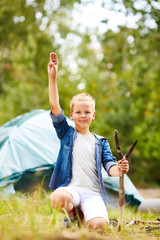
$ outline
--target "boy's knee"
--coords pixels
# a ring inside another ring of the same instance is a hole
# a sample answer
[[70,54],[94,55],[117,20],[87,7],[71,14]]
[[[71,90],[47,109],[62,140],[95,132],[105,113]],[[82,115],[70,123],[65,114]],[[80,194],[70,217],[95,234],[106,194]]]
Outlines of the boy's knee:
[[95,217],[97,218],[94,218],[88,221],[87,224],[90,228],[95,229],[93,230],[99,229],[104,231],[105,230],[107,221],[103,218],[99,217]]
[[64,208],[68,211],[72,210],[73,207],[72,198],[71,194],[63,190],[58,189],[54,191],[51,196],[52,205],[54,209],[60,209]]

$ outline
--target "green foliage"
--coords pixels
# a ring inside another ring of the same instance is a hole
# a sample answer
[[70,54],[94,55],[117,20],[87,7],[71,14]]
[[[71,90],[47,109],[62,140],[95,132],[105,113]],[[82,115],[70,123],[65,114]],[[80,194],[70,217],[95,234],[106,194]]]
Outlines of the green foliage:
[[[106,232],[102,234],[98,232],[89,230],[83,224],[80,229],[75,226],[69,229],[65,229],[63,226],[63,220],[65,215],[59,212],[52,209],[50,198],[50,193],[45,192],[40,188],[31,194],[25,195],[20,192],[11,196],[1,196],[0,207],[0,240],[27,239],[37,240],[46,239],[60,240],[67,239],[83,240],[96,239],[120,239],[125,236],[125,239],[136,239],[134,238],[146,239],[159,236],[159,228],[149,233],[146,232],[145,227],[149,225],[142,225],[135,225],[127,227],[124,226],[122,230],[118,232],[116,227],[113,227],[112,224],[106,226]],[[136,211],[132,208],[126,206],[124,213],[124,222],[130,220],[152,221],[156,221],[158,214],[152,213],[146,213],[146,214]],[[112,219],[118,219],[118,209],[112,209],[108,208],[109,218]]]

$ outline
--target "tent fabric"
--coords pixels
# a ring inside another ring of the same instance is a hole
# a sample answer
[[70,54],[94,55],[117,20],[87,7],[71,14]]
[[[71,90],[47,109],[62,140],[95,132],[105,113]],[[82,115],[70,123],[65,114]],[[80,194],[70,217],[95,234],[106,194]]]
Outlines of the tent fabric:
[[[17,181],[27,170],[34,171],[43,166],[53,167],[56,158],[59,150],[59,143],[49,115],[49,111],[41,110],[35,110],[31,112],[19,116],[0,127],[0,187],[6,186],[8,184]],[[72,124],[73,124],[71,120],[67,120]]]
[[[8,193],[14,193],[14,188],[13,184],[21,179],[26,172],[31,173],[47,169],[52,169],[56,161],[59,150],[60,144],[55,131],[52,124],[52,121],[49,115],[49,110],[38,109],[25,114],[19,116],[6,123],[0,127],[0,189],[2,189]],[[130,204],[140,204],[143,200],[143,199],[127,175],[125,175],[125,190],[126,198]],[[108,177],[107,173],[103,169],[102,173],[105,187],[113,191],[119,192],[119,179],[114,177]],[[68,123],[74,127],[74,122],[68,118],[67,119]]]
[[[124,180],[125,192],[126,201],[132,205],[139,205],[144,200],[132,182],[129,177],[125,174],[124,176]],[[119,192],[119,177],[109,177],[105,171],[106,170],[102,169],[102,173],[104,184],[106,188],[116,192]]]
[[151,212],[160,213],[160,198],[156,198],[154,199],[149,199],[145,200],[140,204],[138,209],[142,212]]

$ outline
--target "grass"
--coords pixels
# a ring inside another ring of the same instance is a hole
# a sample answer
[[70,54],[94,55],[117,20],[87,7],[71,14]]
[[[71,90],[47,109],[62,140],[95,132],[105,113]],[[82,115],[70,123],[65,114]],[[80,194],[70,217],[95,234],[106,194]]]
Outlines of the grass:
[[[147,230],[147,225],[140,224],[127,227],[124,225],[119,233],[116,226],[115,228],[111,223],[110,226],[106,226],[106,231],[104,234],[92,231],[83,226],[79,228],[75,226],[69,229],[64,229],[63,224],[64,214],[58,212],[53,210],[51,205],[50,198],[50,193],[45,192],[40,189],[30,194],[25,195],[21,193],[16,194],[8,197],[0,196],[0,239],[3,240],[62,240],[72,239],[77,240],[114,239],[131,239],[160,239],[160,229]],[[130,207],[125,207],[124,217],[124,221],[129,220],[138,219],[144,221],[155,221],[158,216],[158,213],[141,213]],[[109,217],[111,219],[118,219],[118,209],[108,209]]]

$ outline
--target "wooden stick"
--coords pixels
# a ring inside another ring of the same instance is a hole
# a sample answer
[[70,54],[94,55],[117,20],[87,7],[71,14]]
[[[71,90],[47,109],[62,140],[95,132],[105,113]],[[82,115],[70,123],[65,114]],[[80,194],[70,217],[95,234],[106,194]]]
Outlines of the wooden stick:
[[120,171],[119,182],[119,212],[118,223],[119,227],[123,225],[123,219],[124,211],[125,197],[125,193],[124,178],[124,172],[122,171]]
[[[120,232],[120,228],[123,223],[124,206],[125,200],[125,196],[124,179],[124,172],[120,170],[119,181],[119,210],[118,225],[118,229]],[[116,145],[117,151],[119,155],[121,160],[125,160],[125,157],[122,152],[121,149],[119,142],[118,135],[118,131],[116,130],[115,129],[114,134]]]
[[121,148],[119,142],[118,135],[118,131],[116,130],[114,130],[114,134],[115,140],[117,151],[119,155],[120,159],[124,158],[123,157],[123,154],[121,150]]
[[[125,194],[124,177],[124,172],[120,170],[119,181],[119,209],[118,226],[118,230],[120,231],[121,226],[123,223],[124,206],[125,202]],[[134,143],[130,148],[128,152],[124,155],[123,154],[121,150],[121,148],[119,142],[118,135],[118,131],[116,130],[114,130],[114,134],[115,140],[117,151],[119,155],[120,159],[121,160],[123,161],[129,157],[135,147],[137,143],[137,139]]]
[[134,149],[136,145],[138,140],[136,140],[130,148],[128,152],[125,154],[125,158],[127,159],[130,155]]

